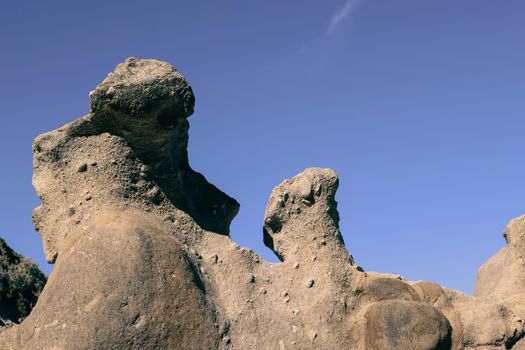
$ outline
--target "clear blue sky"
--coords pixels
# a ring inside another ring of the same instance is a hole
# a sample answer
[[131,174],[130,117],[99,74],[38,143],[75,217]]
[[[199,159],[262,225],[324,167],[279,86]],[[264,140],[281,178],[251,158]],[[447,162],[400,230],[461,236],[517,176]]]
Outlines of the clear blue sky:
[[525,213],[525,2],[521,0],[375,0],[203,1],[47,1],[0,0],[0,234],[17,250],[35,260],[48,273],[53,269],[44,262],[41,243],[31,224],[31,211],[39,203],[31,184],[31,142],[36,135],[58,127],[88,113],[88,94],[117,64],[129,56],[164,59],[175,65],[191,82],[197,98],[196,111],[190,120],[190,162],[194,168],[241,203],[241,210],[232,227],[232,237],[270,259],[272,254],[262,245],[262,216],[271,189],[283,180],[311,166],[332,167],[340,176],[339,204],[341,227],[348,249],[366,270],[400,273],[411,280],[427,279],[470,293],[478,267],[505,244],[501,234],[509,219]]

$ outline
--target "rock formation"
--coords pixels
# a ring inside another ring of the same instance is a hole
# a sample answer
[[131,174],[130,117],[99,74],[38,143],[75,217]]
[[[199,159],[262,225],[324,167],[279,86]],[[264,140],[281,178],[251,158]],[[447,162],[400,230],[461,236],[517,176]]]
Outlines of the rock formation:
[[239,207],[237,202],[206,181],[204,177],[190,168],[187,153],[189,118],[193,111],[194,96],[186,80],[169,63],[131,58],[118,66],[90,95],[91,109],[88,115],[55,131],[39,136],[34,143],[34,185],[43,203],[34,212],[34,224],[42,238],[47,259],[56,266],[34,309],[22,323],[0,334],[0,349],[333,349],[402,350],[475,349],[480,350],[525,349],[525,268],[524,264],[525,218],[518,218],[510,223],[505,236],[509,245],[480,269],[474,297],[426,281],[410,282],[395,276],[362,271],[347,250],[338,226],[339,218],[335,196],[338,185],[337,175],[330,169],[311,168],[277,186],[270,195],[263,224],[264,242],[280,259],[281,263],[269,263],[249,249],[242,248],[229,238],[229,226]]

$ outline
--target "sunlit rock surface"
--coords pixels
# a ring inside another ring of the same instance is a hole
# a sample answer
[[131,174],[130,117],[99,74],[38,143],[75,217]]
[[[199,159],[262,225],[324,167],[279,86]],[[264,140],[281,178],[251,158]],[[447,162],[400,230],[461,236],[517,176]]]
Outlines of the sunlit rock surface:
[[0,334],[0,349],[357,349],[435,350],[440,349],[525,349],[525,310],[524,275],[525,219],[512,220],[505,235],[509,245],[480,269],[474,297],[425,281],[411,282],[394,275],[367,272],[357,265],[345,246],[339,227],[339,217],[335,196],[338,185],[337,175],[330,169],[311,168],[280,184],[271,193],[262,225],[264,242],[280,259],[281,263],[268,263],[251,250],[239,246],[229,238],[229,225],[239,208],[238,203],[211,184],[200,174],[190,168],[187,154],[189,118],[193,111],[195,99],[191,88],[182,75],[166,62],[130,58],[118,66],[90,95],[90,113],[74,122],[37,138],[34,143],[34,185],[43,203],[34,211],[33,220],[42,238],[47,259],[56,266],[34,309],[24,321]]

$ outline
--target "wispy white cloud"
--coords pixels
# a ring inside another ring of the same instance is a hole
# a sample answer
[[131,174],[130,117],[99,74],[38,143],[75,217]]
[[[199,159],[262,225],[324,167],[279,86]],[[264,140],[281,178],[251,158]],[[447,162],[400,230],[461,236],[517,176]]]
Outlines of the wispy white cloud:
[[326,33],[328,35],[332,34],[338,25],[348,17],[348,16],[352,14],[360,0],[346,0],[344,6],[334,13],[327,28]]

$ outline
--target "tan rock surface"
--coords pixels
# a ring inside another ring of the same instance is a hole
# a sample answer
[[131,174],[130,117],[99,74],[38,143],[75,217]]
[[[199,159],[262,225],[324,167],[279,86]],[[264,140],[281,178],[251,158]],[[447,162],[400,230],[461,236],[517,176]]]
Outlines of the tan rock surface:
[[43,202],[34,212],[34,221],[43,241],[47,259],[57,265],[36,306],[25,321],[0,335],[0,349],[364,349],[436,350],[441,349],[519,349],[523,347],[525,308],[522,279],[524,234],[522,221],[512,221],[506,235],[510,247],[481,269],[474,297],[427,282],[409,282],[395,275],[368,273],[358,266],[346,248],[341,234],[335,196],[338,184],[337,174],[329,169],[311,168],[277,186],[270,195],[263,222],[264,242],[281,259],[280,263],[267,263],[249,249],[240,247],[228,237],[229,225],[239,208],[237,202],[206,181],[204,177],[190,168],[187,153],[189,118],[193,110],[194,96],[186,80],[170,65],[164,62],[131,58],[121,64],[91,94],[91,113],[57,130],[38,137],[34,144],[34,185]]

